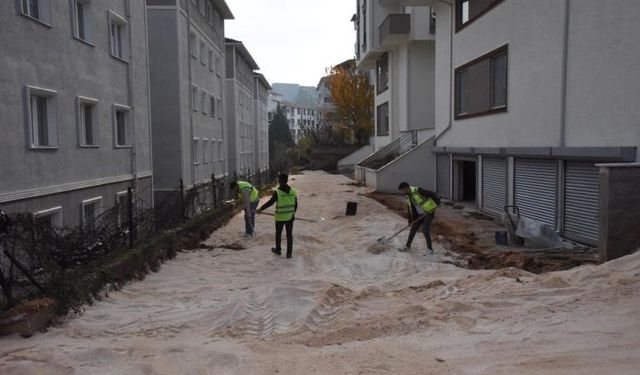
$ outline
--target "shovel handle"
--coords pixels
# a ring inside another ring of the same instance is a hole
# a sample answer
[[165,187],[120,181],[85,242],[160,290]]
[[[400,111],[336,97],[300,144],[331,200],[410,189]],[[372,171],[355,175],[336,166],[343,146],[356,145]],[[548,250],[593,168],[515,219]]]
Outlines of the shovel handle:
[[[301,218],[297,218],[297,217],[294,219],[305,222],[315,223],[319,222],[317,220],[313,220]],[[260,214],[268,216],[275,217],[275,214],[264,212],[263,212]]]
[[423,214],[415,220],[408,225],[403,228],[387,239],[388,240],[390,240],[396,237],[403,232],[427,216],[427,214]]

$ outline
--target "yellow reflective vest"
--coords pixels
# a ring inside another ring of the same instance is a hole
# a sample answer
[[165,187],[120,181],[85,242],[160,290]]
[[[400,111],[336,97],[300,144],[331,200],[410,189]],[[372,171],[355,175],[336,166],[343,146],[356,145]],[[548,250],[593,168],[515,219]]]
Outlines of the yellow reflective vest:
[[412,202],[421,208],[424,212],[429,214],[433,214],[437,208],[436,202],[431,198],[427,198],[422,196],[419,192],[417,187],[411,186],[410,191],[409,197],[407,200],[409,212],[411,215],[411,206]]
[[237,183],[239,188],[238,199],[240,201],[242,201],[243,197],[242,192],[248,189],[250,189],[251,190],[250,195],[250,202],[253,203],[259,200],[259,193],[257,189],[251,184],[247,182],[243,181],[238,181]]
[[289,221],[294,218],[295,210],[295,206],[297,194],[296,190],[292,188],[290,190],[288,193],[283,191],[278,188],[276,191],[278,200],[277,198],[275,213],[275,220],[279,222],[284,222]]

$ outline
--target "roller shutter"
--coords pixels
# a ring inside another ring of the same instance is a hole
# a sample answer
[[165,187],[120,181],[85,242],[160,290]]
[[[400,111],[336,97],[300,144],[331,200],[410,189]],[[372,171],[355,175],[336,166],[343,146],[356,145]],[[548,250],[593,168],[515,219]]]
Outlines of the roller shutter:
[[450,156],[447,154],[437,154],[437,191],[439,195],[446,198],[450,198]]
[[558,184],[557,173],[557,162],[553,160],[521,159],[515,159],[515,182],[514,203],[519,207],[521,215],[556,227],[557,188]]
[[504,211],[504,207],[507,203],[507,163],[505,159],[493,158],[483,158],[482,171],[482,209],[492,214],[499,215]]
[[565,170],[565,186],[564,217],[564,234],[567,238],[590,245],[597,245],[599,237],[599,171],[593,163],[567,162]]

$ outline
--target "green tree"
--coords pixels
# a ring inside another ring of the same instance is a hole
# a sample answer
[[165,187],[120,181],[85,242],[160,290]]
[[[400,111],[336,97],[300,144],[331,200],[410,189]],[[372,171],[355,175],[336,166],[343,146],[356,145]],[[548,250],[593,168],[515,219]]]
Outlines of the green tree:
[[269,126],[269,143],[270,165],[272,169],[283,171],[287,170],[289,166],[289,161],[288,150],[294,146],[294,141],[292,137],[287,118],[283,108],[279,104]]

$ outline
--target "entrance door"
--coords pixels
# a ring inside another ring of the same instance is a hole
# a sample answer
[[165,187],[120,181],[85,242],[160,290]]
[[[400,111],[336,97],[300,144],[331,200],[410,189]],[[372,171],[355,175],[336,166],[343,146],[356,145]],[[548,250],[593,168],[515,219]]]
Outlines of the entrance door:
[[597,245],[599,238],[599,170],[593,163],[567,162],[565,170],[564,234],[567,238],[590,245]]
[[454,186],[456,191],[454,196],[456,201],[475,203],[476,201],[477,187],[477,170],[475,161],[456,160],[454,164]]

